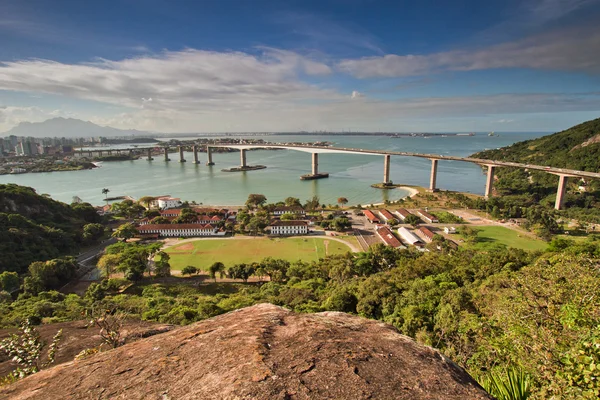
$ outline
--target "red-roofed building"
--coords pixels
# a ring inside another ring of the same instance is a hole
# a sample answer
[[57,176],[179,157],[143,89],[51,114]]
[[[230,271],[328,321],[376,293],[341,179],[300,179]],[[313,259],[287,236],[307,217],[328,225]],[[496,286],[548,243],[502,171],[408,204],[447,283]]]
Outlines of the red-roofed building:
[[363,212],[368,221],[372,223],[380,223],[380,222],[379,218],[375,216],[372,212],[368,210],[364,210]]
[[405,220],[405,218],[412,214],[407,210],[403,208],[400,208],[394,212],[401,220]]
[[424,226],[422,226],[417,229],[416,228],[416,233],[424,239],[425,241],[430,242],[432,241],[435,234],[428,228]]
[[424,210],[419,210],[417,211],[424,220],[429,223],[437,223],[439,222],[438,218],[430,214]]
[[382,218],[386,223],[395,218],[389,211],[384,209],[385,210],[379,210],[379,214],[380,214]]
[[377,234],[386,245],[396,248],[406,248],[401,243],[394,235],[392,231],[386,226],[379,226],[375,229]]

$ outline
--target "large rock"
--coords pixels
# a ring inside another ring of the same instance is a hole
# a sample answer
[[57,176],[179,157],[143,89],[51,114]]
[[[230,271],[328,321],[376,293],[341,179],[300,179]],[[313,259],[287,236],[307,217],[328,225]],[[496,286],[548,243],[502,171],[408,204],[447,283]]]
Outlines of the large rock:
[[418,344],[385,324],[341,313],[297,314],[269,304],[261,304],[157,335],[81,360],[58,365],[0,389],[0,398],[27,399],[299,399],[490,399],[483,389],[463,370],[436,350]]

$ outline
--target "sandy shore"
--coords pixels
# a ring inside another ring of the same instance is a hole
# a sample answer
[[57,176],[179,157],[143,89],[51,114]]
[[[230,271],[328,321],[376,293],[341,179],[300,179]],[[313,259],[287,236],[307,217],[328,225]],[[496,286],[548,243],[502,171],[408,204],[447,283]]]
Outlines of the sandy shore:
[[[386,190],[395,190],[399,189],[404,190],[409,192],[408,196],[406,197],[411,197],[411,198],[417,195],[419,192],[416,188],[412,187],[404,186],[399,186],[392,189],[383,189]],[[383,203],[373,203],[372,205],[374,206],[378,206],[385,205],[385,203],[381,202]]]

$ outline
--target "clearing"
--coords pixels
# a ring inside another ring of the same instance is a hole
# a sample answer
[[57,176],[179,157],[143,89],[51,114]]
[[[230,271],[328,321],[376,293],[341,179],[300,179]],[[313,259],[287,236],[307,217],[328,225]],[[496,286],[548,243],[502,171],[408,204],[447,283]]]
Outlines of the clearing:
[[310,262],[315,261],[328,255],[343,254],[351,250],[349,246],[326,237],[286,238],[258,238],[252,239],[214,239],[206,240],[200,239],[167,248],[163,250],[171,256],[170,262],[172,270],[181,270],[186,266],[191,265],[206,271],[210,265],[218,261],[223,263],[227,267],[239,263],[257,262],[266,257],[285,259],[291,262],[299,260]]
[[527,250],[543,250],[547,248],[548,244],[542,240],[531,238],[527,234],[519,232],[515,230],[499,226],[478,226],[475,228],[478,232],[477,237],[477,242],[472,246],[479,249],[485,249],[492,245],[500,244],[509,247]]

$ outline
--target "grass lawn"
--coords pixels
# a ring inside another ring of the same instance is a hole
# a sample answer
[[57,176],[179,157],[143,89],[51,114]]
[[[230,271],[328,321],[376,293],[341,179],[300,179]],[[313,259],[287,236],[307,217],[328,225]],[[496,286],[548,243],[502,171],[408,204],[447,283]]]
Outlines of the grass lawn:
[[189,264],[206,271],[213,262],[221,261],[227,267],[237,263],[246,263],[259,261],[266,257],[278,258],[293,261],[301,260],[306,261],[315,261],[328,255],[347,253],[351,249],[342,243],[324,238],[306,237],[308,238],[279,238],[234,239],[198,240],[173,246],[165,250],[171,257],[170,262],[172,270],[180,270]]
[[475,228],[478,232],[478,242],[472,246],[481,249],[485,249],[492,245],[500,244],[505,246],[527,250],[543,250],[547,247],[547,243],[541,240],[534,239],[526,235],[514,230],[499,226],[479,226]]

